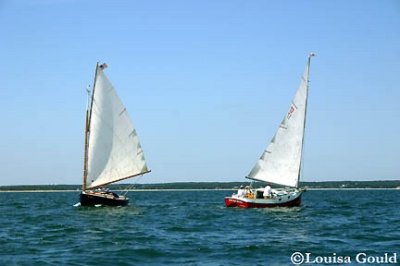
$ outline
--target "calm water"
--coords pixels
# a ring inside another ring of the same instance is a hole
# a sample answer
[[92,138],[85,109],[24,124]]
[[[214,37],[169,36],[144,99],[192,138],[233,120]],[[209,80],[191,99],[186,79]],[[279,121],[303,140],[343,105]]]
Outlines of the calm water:
[[400,255],[400,190],[369,190],[367,191],[308,191],[303,196],[303,206],[298,208],[256,209],[225,208],[223,204],[223,196],[231,195],[231,191],[180,191],[128,192],[131,199],[130,206],[121,208],[102,207],[98,208],[73,207],[78,198],[78,193],[69,192],[27,193],[0,193],[0,265],[189,265],[291,265],[291,256],[294,252],[311,253],[310,257],[325,256],[350,256],[352,264],[356,264],[354,257],[361,252],[374,256],[381,256],[385,253]]

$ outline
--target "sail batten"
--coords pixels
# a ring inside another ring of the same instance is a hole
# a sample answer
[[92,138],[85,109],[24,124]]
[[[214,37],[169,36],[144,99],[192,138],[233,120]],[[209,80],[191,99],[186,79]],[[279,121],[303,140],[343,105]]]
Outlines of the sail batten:
[[304,136],[307,103],[308,91],[308,82],[310,59],[314,54],[310,54],[307,64],[301,79],[300,84],[286,114],[279,126],[276,133],[269,144],[260,157],[246,178],[254,180],[282,185],[292,187],[298,187],[300,174]]
[[129,178],[144,174],[149,172],[140,143],[135,130],[125,107],[122,103],[111,83],[103,72],[104,68],[96,66],[96,71],[90,111],[89,124],[88,150],[86,188],[93,188],[120,181]]

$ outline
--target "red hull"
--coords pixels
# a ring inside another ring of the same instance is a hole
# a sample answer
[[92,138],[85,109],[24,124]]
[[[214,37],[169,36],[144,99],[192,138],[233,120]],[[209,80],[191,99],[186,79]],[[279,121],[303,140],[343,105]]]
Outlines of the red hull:
[[249,208],[263,208],[284,207],[293,207],[300,206],[301,202],[301,194],[300,196],[291,201],[289,201],[281,203],[263,203],[251,202],[235,198],[229,197],[227,197],[224,199],[226,207],[230,207]]

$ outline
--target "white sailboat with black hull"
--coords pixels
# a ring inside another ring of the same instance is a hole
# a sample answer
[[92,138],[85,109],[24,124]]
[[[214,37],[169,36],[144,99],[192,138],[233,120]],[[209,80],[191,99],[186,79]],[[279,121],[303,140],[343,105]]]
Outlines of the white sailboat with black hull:
[[[252,169],[247,177],[252,180],[264,182],[268,184],[265,188],[261,188],[255,189],[248,187],[244,189],[239,189],[238,193],[225,198],[225,206],[230,207],[255,208],[278,207],[280,206],[285,207],[299,206],[301,203],[301,198],[303,190],[299,188],[299,182],[301,171],[304,138],[304,134],[306,122],[309,75],[311,57],[315,55],[311,53],[308,58],[307,64],[298,89],[290,105],[289,109],[285,115],[276,133],[256,164]],[[276,189],[271,189],[269,184],[277,184],[286,188]]]
[[80,204],[83,206],[95,206],[99,205],[116,206],[122,206],[127,205],[129,201],[128,197],[108,191],[105,186],[113,183],[145,174],[151,172],[147,168],[143,152],[138,137],[126,110],[115,90],[113,86],[104,73],[104,69],[108,66],[104,64],[101,65],[97,64],[94,78],[92,94],[88,91],[88,101],[86,113],[85,134],[83,180],[82,191],[80,195]]

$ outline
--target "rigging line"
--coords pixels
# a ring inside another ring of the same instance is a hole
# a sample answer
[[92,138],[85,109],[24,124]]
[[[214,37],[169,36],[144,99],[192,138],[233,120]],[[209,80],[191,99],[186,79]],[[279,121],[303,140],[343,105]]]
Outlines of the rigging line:
[[123,195],[126,196],[129,191],[133,189],[134,189],[134,188],[142,177],[144,175],[142,175],[138,176],[135,180],[134,178],[134,183],[130,184],[129,186],[125,187],[125,189],[121,191],[124,191]]
[[121,191],[124,196],[126,196],[128,192],[134,188],[135,184],[129,184],[131,185],[127,186],[122,190]]
[[124,196],[126,196],[130,189],[131,190],[132,189],[134,185],[132,184],[126,187],[122,190],[120,191],[124,193],[120,193]]

